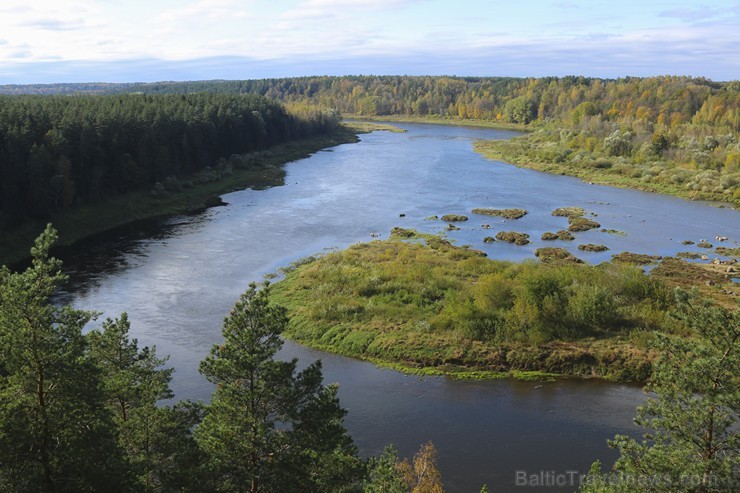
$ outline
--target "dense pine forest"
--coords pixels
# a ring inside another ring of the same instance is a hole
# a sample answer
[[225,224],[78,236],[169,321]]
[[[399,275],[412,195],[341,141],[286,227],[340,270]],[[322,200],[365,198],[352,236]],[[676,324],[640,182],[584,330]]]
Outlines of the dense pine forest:
[[306,111],[289,113],[282,104],[255,95],[215,94],[200,93],[184,95],[144,95],[140,94],[53,96],[0,96],[0,229],[12,226],[29,219],[47,219],[51,213],[139,189],[152,189],[155,194],[191,184],[178,178],[204,172],[198,180],[208,180],[210,175],[227,173],[232,164],[222,160],[232,155],[267,149],[276,144],[334,130],[338,121],[331,113]]

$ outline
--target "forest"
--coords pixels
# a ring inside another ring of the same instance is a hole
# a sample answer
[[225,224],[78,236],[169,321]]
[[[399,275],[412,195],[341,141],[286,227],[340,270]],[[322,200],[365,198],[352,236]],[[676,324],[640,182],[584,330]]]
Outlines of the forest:
[[311,77],[234,81],[209,81],[114,84],[0,86],[0,93],[108,93],[187,94],[198,92],[233,94],[256,94],[285,102],[301,102],[359,117],[408,117],[450,121],[469,120],[512,125],[534,130],[532,134],[505,142],[493,142],[480,150],[491,157],[551,172],[569,174],[610,184],[678,195],[684,197],[737,203],[740,199],[740,140],[740,81],[716,82],[702,78],[671,76],[640,78],[602,79],[577,76],[530,78],[491,77],[396,76],[347,76],[343,77]]
[[332,112],[312,111],[301,107],[290,113],[282,104],[255,95],[216,94],[200,93],[183,95],[145,95],[141,94],[46,96],[1,96],[0,104],[0,229],[6,229],[30,220],[45,220],[53,213],[142,189],[158,194],[209,181],[230,172],[232,167],[255,165],[241,160],[230,162],[228,157],[266,149],[277,144],[317,134],[325,134],[337,128],[338,119]]

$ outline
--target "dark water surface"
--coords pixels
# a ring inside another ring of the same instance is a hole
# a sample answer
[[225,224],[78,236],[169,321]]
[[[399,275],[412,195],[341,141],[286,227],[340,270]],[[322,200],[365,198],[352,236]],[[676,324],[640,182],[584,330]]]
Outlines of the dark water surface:
[[[197,364],[219,338],[222,320],[247,284],[299,258],[370,239],[371,232],[386,238],[392,226],[412,227],[427,232],[440,232],[446,224],[424,218],[449,213],[467,214],[471,219],[447,236],[484,250],[493,258],[519,260],[532,257],[537,246],[563,246],[588,262],[601,262],[620,250],[665,255],[690,249],[681,240],[713,239],[717,235],[730,236],[727,246],[735,246],[740,228],[739,212],[642,192],[589,185],[572,178],[549,175],[483,159],[472,150],[472,141],[482,138],[508,138],[516,133],[486,129],[404,124],[407,134],[381,132],[362,136],[361,143],[338,146],[287,166],[286,185],[262,191],[246,190],[222,196],[230,204],[200,214],[138,224],[83,242],[63,258],[72,280],[64,297],[78,307],[102,311],[111,318],[126,310],[140,344],[155,345],[176,369],[173,388],[178,398],[208,399],[211,388],[197,372]],[[631,422],[635,407],[645,399],[639,387],[571,380],[539,384],[509,381],[465,382],[407,376],[358,361],[286,343],[282,355],[307,361],[322,359],[327,382],[339,382],[341,404],[350,411],[345,421],[363,455],[380,453],[384,445],[393,441],[403,455],[411,455],[428,439],[435,443],[445,484],[450,492],[478,492],[483,482],[496,492],[557,489],[515,487],[516,470],[528,474],[585,471],[595,458],[611,465],[615,457],[605,441],[617,433],[638,434]],[[622,235],[591,231],[577,234],[576,242],[540,242],[542,232],[566,228],[567,220],[549,215],[554,207],[580,206],[593,213],[604,228],[622,231]],[[473,207],[526,208],[530,213],[522,219],[509,221],[469,214]],[[521,247],[502,243],[484,244],[482,239],[504,229],[530,233],[534,243]],[[611,250],[605,253],[579,253],[579,243],[605,243]]]

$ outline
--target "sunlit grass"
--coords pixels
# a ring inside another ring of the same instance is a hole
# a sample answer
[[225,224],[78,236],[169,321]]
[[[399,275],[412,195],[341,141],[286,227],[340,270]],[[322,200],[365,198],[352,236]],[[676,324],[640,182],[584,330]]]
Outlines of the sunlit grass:
[[414,237],[413,230],[402,230],[408,240],[394,239],[354,245],[344,251],[328,253],[288,272],[285,279],[274,286],[275,301],[288,307],[291,320],[287,336],[309,346],[405,368],[420,374],[449,374],[469,372],[472,378],[517,371],[531,371],[635,381],[647,377],[652,355],[634,334],[655,330],[681,330],[667,314],[672,302],[671,288],[632,266],[608,263],[596,266],[560,262],[544,263],[533,261],[514,263],[486,259],[472,250],[453,246],[444,239]]

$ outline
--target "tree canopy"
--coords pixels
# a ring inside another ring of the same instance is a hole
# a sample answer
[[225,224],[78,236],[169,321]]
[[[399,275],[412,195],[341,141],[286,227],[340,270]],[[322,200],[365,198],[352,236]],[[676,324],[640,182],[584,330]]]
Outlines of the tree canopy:
[[105,96],[76,95],[72,96],[0,96],[0,228],[15,225],[26,219],[48,219],[52,213],[134,190],[151,188],[217,165],[220,158],[266,149],[275,144],[333,130],[337,124],[337,117],[330,112],[301,110],[290,114],[281,104],[256,95],[216,94],[199,93],[178,95],[125,94]]
[[679,289],[677,293],[678,307],[675,314],[697,337],[690,339],[659,335],[656,344],[661,356],[656,364],[647,390],[653,392],[655,397],[638,409],[636,423],[648,430],[642,441],[619,435],[609,444],[621,453],[611,474],[602,475],[598,463],[594,467],[583,491],[589,493],[626,492],[730,492],[738,483],[737,473],[740,462],[738,451],[740,440],[737,427],[740,401],[738,340],[740,336],[740,312],[710,305]]

